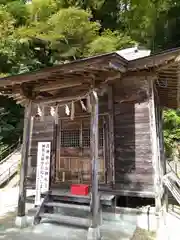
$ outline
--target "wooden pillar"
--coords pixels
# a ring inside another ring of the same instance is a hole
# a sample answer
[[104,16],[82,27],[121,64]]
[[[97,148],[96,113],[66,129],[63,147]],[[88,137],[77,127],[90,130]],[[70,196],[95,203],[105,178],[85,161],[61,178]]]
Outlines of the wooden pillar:
[[[31,155],[32,141],[33,126],[34,124],[34,116],[31,116],[30,131],[30,136],[29,147],[28,152],[29,156],[32,156]],[[30,176],[32,173],[31,159],[32,160],[31,158],[32,157],[28,157],[28,161],[27,172],[27,176]]]
[[94,91],[91,96],[91,107],[92,105],[91,112],[91,151],[92,171],[92,189],[91,193],[92,199],[91,198],[92,214],[92,223],[91,228],[97,228],[99,224],[98,220],[99,220],[98,214],[99,210],[99,203],[98,184],[98,154],[99,140],[99,136],[98,131],[99,131],[98,111],[99,113],[98,98],[97,93]]
[[[159,121],[160,127],[160,146],[161,156],[162,172],[163,175],[166,175],[167,171],[166,164],[166,160],[165,151],[164,142],[163,125],[163,109],[160,109],[159,114],[160,123]],[[162,205],[163,203],[164,210],[168,212],[168,190],[166,186],[164,185],[163,184],[164,188],[164,193],[163,200]]]
[[150,125],[151,140],[152,152],[152,162],[154,170],[154,185],[155,197],[155,201],[156,213],[159,214],[162,207],[161,201],[162,195],[162,182],[160,170],[160,151],[159,147],[158,136],[157,131],[158,131],[156,123],[156,111],[155,106],[154,87],[153,80],[150,80],[149,89],[150,97],[149,101],[149,105]]
[[19,191],[18,205],[17,214],[18,217],[24,217],[25,215],[25,210],[26,192],[26,185],[25,187],[27,172],[28,159],[29,147],[30,140],[31,122],[32,103],[30,100],[29,102],[25,108],[24,124],[23,141],[22,149],[21,162],[20,176]]
[[108,103],[109,121],[109,128],[108,126],[109,132],[109,172],[108,177],[111,183],[113,187],[115,183],[115,168],[114,166],[115,162],[114,157],[115,153],[114,140],[114,103],[113,92],[113,88],[114,87],[110,86],[108,88]]

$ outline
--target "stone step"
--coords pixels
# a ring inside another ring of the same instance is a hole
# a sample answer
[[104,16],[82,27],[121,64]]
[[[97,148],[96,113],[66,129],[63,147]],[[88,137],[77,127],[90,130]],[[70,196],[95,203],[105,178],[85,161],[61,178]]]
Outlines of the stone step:
[[47,221],[57,222],[61,224],[76,226],[88,228],[89,227],[91,222],[90,219],[81,218],[79,217],[65,216],[58,213],[59,214],[55,213],[52,214],[48,213],[40,213],[40,217],[42,218],[41,223],[42,221],[46,221],[49,220]]

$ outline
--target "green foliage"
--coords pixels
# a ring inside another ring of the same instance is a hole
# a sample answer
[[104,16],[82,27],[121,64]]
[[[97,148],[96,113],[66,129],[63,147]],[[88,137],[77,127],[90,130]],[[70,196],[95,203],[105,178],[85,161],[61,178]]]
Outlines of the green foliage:
[[38,21],[33,21],[22,27],[17,29],[16,33],[19,38],[24,41],[30,43],[31,49],[34,55],[40,63],[48,65],[61,62],[67,60],[72,60],[80,58],[91,55],[114,51],[122,47],[129,45],[133,42],[129,36],[118,31],[106,30],[100,33],[101,26],[98,21],[93,21],[93,17],[91,13],[84,10],[73,7],[59,9],[56,13],[54,13],[46,20],[43,18],[38,18]]
[[93,55],[107,53],[120,49],[134,45],[136,43],[130,37],[117,31],[111,32],[113,31],[107,30],[100,34],[102,35],[97,37],[88,45],[87,54],[87,55],[91,56]]
[[[48,0],[33,0],[31,4],[25,4],[25,1],[18,0],[12,1],[0,1],[0,75],[16,74],[29,71],[52,65],[63,61],[77,59],[89,55],[113,51],[132,41],[131,37],[124,35],[120,32],[113,33],[111,30],[102,32],[102,28],[104,28],[94,16],[93,11],[99,11],[104,1],[98,1]],[[22,124],[21,120],[23,116],[23,109],[11,100],[1,97],[0,106],[0,137],[1,145],[10,145],[19,138],[22,132]]]
[[9,99],[9,100],[1,96],[0,99],[0,143],[1,147],[10,144],[17,142],[22,133],[23,123],[23,108],[18,105],[15,104],[15,102]]
[[[62,62],[114,51],[134,45],[136,43],[149,47],[154,51],[180,46],[180,22],[179,18],[180,6],[180,1],[160,0],[66,0],[32,0],[32,4],[25,4],[26,0],[0,0],[0,74],[5,75],[25,72],[56,64]],[[10,144],[18,138],[22,131],[22,124],[20,120],[23,114],[23,109],[15,105],[13,101],[3,98],[0,102],[0,139],[2,144]],[[167,153],[170,154],[175,142],[179,140],[179,112],[167,110],[164,114],[164,131]]]
[[83,52],[87,45],[88,44],[92,41],[93,41],[96,36],[99,29],[99,24],[88,19],[91,18],[91,15],[87,12],[83,10],[71,7],[71,8],[66,9],[62,9],[55,14],[50,18],[48,22],[52,33],[55,33],[56,38],[52,39],[51,37],[49,40],[51,42],[52,46],[53,49],[58,50],[59,55],[62,57],[67,58],[72,57],[75,59],[82,57],[83,57]]
[[164,117],[163,115],[164,121],[164,136],[166,151],[168,157],[172,156],[173,152],[173,150],[176,146],[176,143],[180,142],[180,112],[178,109],[177,111],[173,110],[168,110],[164,111]]
[[26,24],[26,23],[29,18],[29,14],[28,10],[26,6],[23,2],[24,1],[15,0],[17,1],[12,1],[6,4],[5,8],[8,13],[10,13],[13,18],[14,18],[15,22],[15,26],[17,26],[17,27],[22,25]]
[[30,14],[30,21],[44,21],[48,19],[52,14],[56,12],[58,8],[57,9],[57,4],[55,0],[32,0],[32,3],[28,5],[27,6],[28,10]]

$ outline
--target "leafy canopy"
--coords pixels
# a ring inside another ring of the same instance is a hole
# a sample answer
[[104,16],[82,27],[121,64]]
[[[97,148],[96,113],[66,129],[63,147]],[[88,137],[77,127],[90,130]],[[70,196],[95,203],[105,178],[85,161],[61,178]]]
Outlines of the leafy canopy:
[[[63,62],[103,53],[115,51],[138,43],[149,48],[154,52],[165,49],[180,46],[180,22],[179,18],[180,6],[180,1],[160,0],[32,0],[28,5],[26,0],[0,0],[0,75],[14,74],[33,70]],[[22,124],[19,120],[21,118],[22,110],[19,106],[17,107],[14,102],[3,98],[3,106],[0,105],[0,133],[1,143],[15,141],[8,134],[13,133],[16,139],[21,132]],[[168,110],[164,112],[164,133],[167,153],[170,154],[175,142],[179,141],[179,111]]]

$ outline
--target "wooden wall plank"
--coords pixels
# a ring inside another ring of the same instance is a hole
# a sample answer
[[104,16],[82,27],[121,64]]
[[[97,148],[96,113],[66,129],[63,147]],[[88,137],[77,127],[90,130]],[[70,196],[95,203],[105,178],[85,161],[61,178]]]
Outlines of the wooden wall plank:
[[147,187],[151,186],[150,188],[153,193],[153,178],[152,157],[152,153],[150,141],[150,132],[149,113],[148,102],[143,102],[141,103],[119,103],[115,103],[115,182],[117,186],[124,184],[124,189],[130,187],[132,192],[141,191],[142,197],[147,191]]

